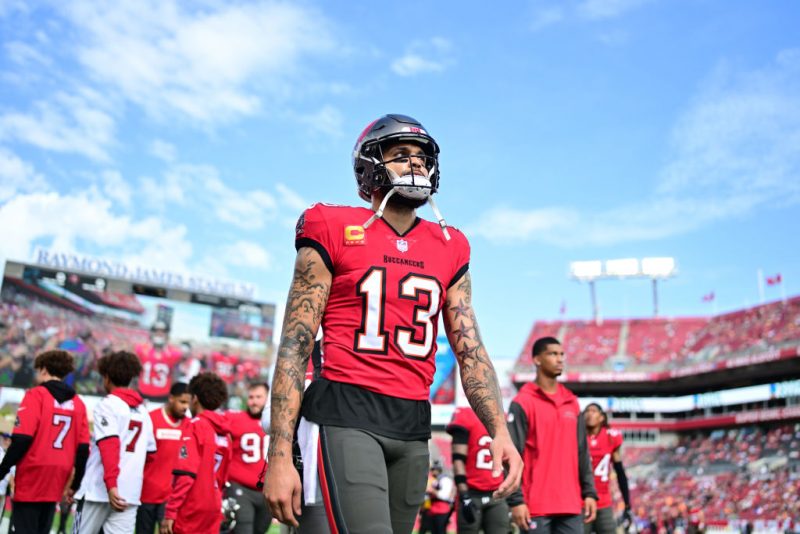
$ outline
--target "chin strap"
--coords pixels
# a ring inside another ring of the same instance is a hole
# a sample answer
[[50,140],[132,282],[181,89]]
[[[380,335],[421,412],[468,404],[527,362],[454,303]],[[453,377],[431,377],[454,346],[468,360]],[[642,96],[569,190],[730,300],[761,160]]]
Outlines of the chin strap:
[[447,227],[446,223],[439,210],[434,200],[432,195],[428,197],[428,201],[436,217],[446,239],[446,240],[450,241],[450,236]]
[[389,190],[380,204],[378,210],[374,212],[372,216],[362,225],[365,230],[377,219],[382,217],[384,210],[389,199],[397,191],[393,188]]

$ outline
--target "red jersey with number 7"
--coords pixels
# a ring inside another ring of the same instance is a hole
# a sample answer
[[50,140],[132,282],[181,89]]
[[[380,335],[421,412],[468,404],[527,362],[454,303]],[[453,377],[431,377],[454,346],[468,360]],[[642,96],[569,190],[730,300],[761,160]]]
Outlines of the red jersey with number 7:
[[33,438],[32,444],[18,465],[16,471],[14,500],[20,502],[59,502],[74,465],[76,451],[79,444],[88,444],[90,440],[86,408],[81,399],[76,395],[61,402],[55,399],[45,386],[40,385],[28,390],[25,394],[19,407],[13,434],[18,435],[27,435]]
[[455,228],[448,227],[450,237],[448,241],[438,225],[418,218],[408,231],[400,235],[384,219],[377,219],[366,229],[362,226],[373,214],[372,209],[316,204],[307,209],[299,219],[296,230],[296,248],[310,247],[316,250],[333,276],[328,300],[322,322],[325,357],[320,377],[333,381],[355,385],[375,393],[411,400],[427,400],[435,369],[436,340],[439,317],[448,288],[460,280],[468,269],[470,250],[466,237]]
[[459,407],[455,411],[451,421],[445,430],[453,437],[453,444],[467,444],[467,451],[466,470],[467,484],[470,489],[487,492],[496,490],[501,484],[503,480],[503,475],[496,477],[492,476],[492,456],[490,450],[492,439],[485,427],[473,410],[468,407]]
[[261,417],[254,418],[246,411],[230,411],[225,414],[229,423],[232,442],[232,453],[228,479],[252,490],[258,490],[257,484],[266,468],[266,454],[268,447],[268,438],[261,425]]
[[593,468],[595,488],[598,495],[597,508],[606,508],[612,505],[610,486],[610,475],[614,452],[620,448],[623,442],[623,436],[618,430],[602,427],[596,436],[587,435],[587,439]]

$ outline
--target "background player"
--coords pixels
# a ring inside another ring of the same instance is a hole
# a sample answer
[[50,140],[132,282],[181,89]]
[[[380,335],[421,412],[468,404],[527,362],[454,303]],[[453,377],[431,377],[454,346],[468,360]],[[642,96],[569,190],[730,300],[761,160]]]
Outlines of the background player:
[[119,350],[102,357],[98,363],[98,371],[102,377],[104,387],[108,393],[93,409],[93,439],[86,475],[76,496],[80,499],[76,516],[74,531],[79,534],[97,534],[102,527],[104,534],[134,533],[136,514],[140,499],[146,454],[157,450],[151,420],[139,393],[129,388],[130,382],[142,372],[142,366],[134,353]]
[[595,520],[597,495],[594,488],[591,465],[586,438],[586,430],[577,399],[572,392],[557,381],[564,368],[564,351],[559,341],[551,336],[535,340],[532,349],[532,358],[537,367],[536,380],[521,387],[510,406],[508,419],[512,437],[525,462],[522,490],[509,497],[513,521],[523,533],[548,534],[582,534],[584,523]]
[[457,522],[459,534],[465,533],[506,534],[510,531],[509,510],[506,499],[496,499],[492,496],[502,482],[502,476],[493,476],[490,446],[492,439],[472,409],[467,407],[458,407],[454,413],[451,421],[446,430],[452,437],[452,455],[454,479],[457,487],[459,500]]
[[152,324],[150,331],[150,344],[138,345],[135,351],[141,362],[142,370],[138,383],[138,389],[144,397],[153,400],[165,401],[169,393],[172,381],[173,371],[182,358],[181,350],[169,344],[169,333],[167,325],[164,321],[158,320]]
[[240,507],[236,512],[236,525],[234,530],[235,534],[263,534],[271,521],[271,515],[260,490],[267,469],[266,458],[268,438],[261,425],[262,414],[267,404],[269,389],[266,383],[255,383],[248,386],[247,411],[230,411],[225,414],[230,427],[232,443],[232,454],[228,479],[231,485],[226,491],[226,497],[232,497]]
[[[436,330],[442,310],[450,342],[459,361],[466,396],[493,437],[493,472],[500,474],[503,461],[509,464],[509,476],[497,491],[503,496],[517,486],[522,465],[505,426],[496,374],[480,337],[471,301],[471,280],[468,272],[469,246],[462,232],[447,226],[433,207],[441,226],[417,218],[415,209],[430,201],[439,184],[438,145],[417,120],[401,115],[387,115],[369,125],[358,139],[352,160],[361,198],[372,203],[372,209],[315,205],[304,212],[297,224],[295,271],[289,294],[273,383],[270,455],[265,494],[275,517],[296,526],[300,509],[301,481],[292,463],[292,440],[302,404],[302,417],[319,425],[322,464],[319,469],[331,530],[368,533],[410,532],[424,492],[428,463],[427,441],[430,437],[429,385],[433,379]],[[311,383],[303,399],[303,377],[320,322],[323,327],[325,357],[320,379]]]
[[33,362],[38,385],[26,392],[19,407],[10,445],[0,465],[0,480],[5,478],[12,466],[16,465],[12,520],[12,532],[49,533],[54,515],[56,503],[62,500],[62,494],[74,467],[75,473],[71,487],[67,492],[70,498],[82,481],[89,452],[89,430],[86,408],[74,389],[62,381],[74,368],[74,358],[67,352],[59,349],[40,353]]
[[183,438],[174,470],[173,486],[166,507],[165,517],[160,528],[161,534],[219,534],[221,521],[222,489],[227,479],[231,452],[230,436],[228,423],[224,416],[215,411],[224,405],[228,397],[227,386],[221,378],[210,372],[197,374],[190,382],[188,390],[191,396],[190,408],[194,416]]
[[632,519],[630,511],[631,507],[627,477],[622,463],[621,448],[623,441],[622,433],[608,426],[607,416],[600,405],[592,403],[585,408],[584,413],[589,451],[591,457],[594,476],[594,484],[598,495],[596,519],[592,522],[585,524],[585,533],[590,534],[593,530],[599,534],[615,534],[617,526],[613,511],[610,487],[610,469],[612,464],[617,477],[617,481],[625,504],[624,521],[626,525],[630,525]]
[[141,504],[137,511],[136,532],[149,534],[154,532],[155,526],[163,520],[166,502],[172,487],[172,474],[184,433],[188,427],[189,421],[186,416],[190,401],[187,383],[178,382],[172,385],[167,402],[162,406],[149,412],[157,447],[156,452],[148,455],[144,470],[144,477],[141,498]]

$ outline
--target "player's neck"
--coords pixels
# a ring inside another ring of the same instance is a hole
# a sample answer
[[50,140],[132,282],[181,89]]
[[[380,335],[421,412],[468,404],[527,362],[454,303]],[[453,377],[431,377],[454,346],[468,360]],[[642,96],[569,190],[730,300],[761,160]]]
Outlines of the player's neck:
[[[382,217],[386,223],[390,225],[397,233],[402,235],[412,227],[417,218],[416,211],[415,209],[402,206],[399,206],[388,204],[383,213]],[[373,208],[377,210],[377,206]]]
[[600,426],[592,428],[593,427],[587,427],[587,434],[590,436],[595,436],[599,434],[601,428]]
[[549,394],[553,394],[557,392],[558,388],[558,383],[555,377],[551,377],[545,376],[541,373],[539,373],[536,379],[536,383],[542,391]]

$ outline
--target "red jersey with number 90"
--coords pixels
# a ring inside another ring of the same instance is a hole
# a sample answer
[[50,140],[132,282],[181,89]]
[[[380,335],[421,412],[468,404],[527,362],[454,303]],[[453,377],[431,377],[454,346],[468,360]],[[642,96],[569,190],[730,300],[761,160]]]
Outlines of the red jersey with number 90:
[[619,449],[623,441],[623,436],[618,430],[602,427],[597,435],[587,435],[587,439],[593,466],[595,486],[598,496],[597,508],[605,508],[611,506],[610,477],[610,473],[613,459],[612,458],[614,452]]
[[21,502],[59,502],[63,491],[74,466],[76,450],[79,444],[90,444],[89,429],[85,405],[77,395],[61,403],[56,400],[44,386],[37,386],[26,392],[18,410],[17,419],[13,433],[30,436],[34,439],[30,448],[18,465],[15,478],[15,489],[14,500]]
[[266,465],[266,454],[268,447],[268,438],[261,425],[261,417],[254,418],[246,411],[230,411],[225,414],[229,423],[232,442],[232,453],[229,471],[229,480],[256,491],[257,485]]
[[454,443],[461,440],[456,438],[468,434],[467,443],[466,475],[468,488],[487,492],[496,490],[501,484],[503,480],[503,475],[496,477],[492,476],[492,456],[490,450],[492,440],[483,424],[473,410],[467,407],[457,408],[446,430],[454,437]]
[[379,394],[414,400],[427,400],[435,369],[436,338],[439,316],[447,290],[467,272],[470,252],[466,237],[455,228],[448,228],[451,239],[447,241],[439,225],[418,218],[407,232],[399,235],[384,219],[378,219],[365,230],[362,225],[373,215],[372,209],[316,204],[307,209],[297,222],[296,248],[311,247],[317,251],[334,277],[322,322],[325,354],[321,377],[333,381],[351,384]]

